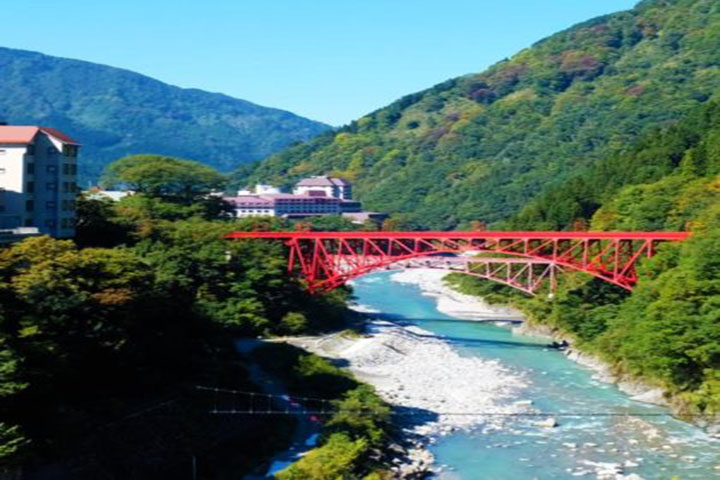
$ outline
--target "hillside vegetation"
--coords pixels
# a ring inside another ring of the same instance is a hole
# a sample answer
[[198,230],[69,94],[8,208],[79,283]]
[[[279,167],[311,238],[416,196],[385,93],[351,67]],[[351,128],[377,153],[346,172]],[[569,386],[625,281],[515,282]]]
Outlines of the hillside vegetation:
[[[274,452],[288,447],[295,422],[291,417],[210,415],[214,395],[195,389],[196,384],[258,392],[264,387],[253,383],[250,371],[259,367],[286,383],[292,394],[334,400],[335,409],[324,425],[317,449],[282,478],[355,478],[383,468],[381,451],[390,434],[389,409],[369,388],[326,360],[291,347],[267,346],[249,358],[239,356],[233,345],[238,338],[318,332],[345,326],[347,290],[342,289],[323,295],[310,295],[300,281],[288,278],[283,243],[225,240],[222,235],[235,229],[290,229],[293,225],[281,219],[218,220],[218,198],[208,196],[220,175],[205,165],[159,156],[143,156],[121,159],[108,169],[118,180],[132,182],[139,192],[118,202],[81,196],[78,203],[78,234],[75,241],[33,237],[0,249],[0,478],[18,478],[52,468],[55,476],[77,479],[119,478],[148,479],[186,477],[190,458],[197,459],[198,478],[239,478],[259,469]],[[341,455],[344,461],[327,467],[322,460],[326,454]],[[319,468],[331,473],[314,477],[304,473]]]
[[[538,225],[556,228],[566,227],[584,217],[587,226],[595,230],[675,230],[689,227],[694,234],[684,243],[662,245],[657,256],[641,264],[641,279],[632,294],[583,274],[566,275],[560,290],[552,300],[542,297],[530,299],[506,288],[464,276],[454,276],[449,280],[463,291],[485,296],[493,301],[513,303],[528,312],[534,321],[548,324],[575,338],[579,347],[596,353],[611,363],[618,372],[642,378],[665,388],[671,395],[676,408],[680,413],[715,415],[720,414],[720,103],[711,102],[693,112],[681,123],[645,138],[628,153],[600,162],[531,204],[505,226],[511,228]],[[611,180],[600,173],[610,170],[616,173]]]
[[0,98],[0,118],[12,124],[38,124],[56,127],[83,143],[80,166],[81,185],[85,187],[88,181],[96,181],[105,165],[115,159],[129,154],[154,153],[193,159],[225,171],[231,170],[244,163],[256,161],[297,141],[308,139],[328,129],[326,125],[306,119],[285,111],[265,107],[224,95],[200,90],[179,88],[130,71],[82,61],[53,57],[29,51],[0,48],[0,76],[4,93]]
[[305,174],[335,173],[356,182],[356,192],[369,208],[389,211],[412,226],[450,228],[475,220],[498,221],[517,213],[529,200],[603,158],[623,151],[642,135],[678,120],[693,108],[707,101],[720,86],[720,4],[712,0],[646,0],[632,10],[594,19],[550,37],[481,73],[449,80],[430,89],[406,97],[339,130],[278,153],[254,168],[235,172],[238,185],[259,180],[288,183]]

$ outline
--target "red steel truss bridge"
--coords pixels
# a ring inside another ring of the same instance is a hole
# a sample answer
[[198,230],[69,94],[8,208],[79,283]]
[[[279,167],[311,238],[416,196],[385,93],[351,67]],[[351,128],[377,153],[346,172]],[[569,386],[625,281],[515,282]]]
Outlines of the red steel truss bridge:
[[551,292],[555,288],[557,275],[566,270],[584,272],[631,291],[638,279],[636,267],[639,260],[653,256],[659,243],[682,241],[689,237],[690,232],[581,232],[529,231],[525,232],[481,231],[381,231],[367,232],[251,231],[230,233],[225,237],[231,239],[261,239],[283,241],[289,249],[288,271],[302,274],[312,292],[329,291],[358,276],[381,270],[416,268],[430,268],[460,272],[494,281],[534,294],[546,284]]

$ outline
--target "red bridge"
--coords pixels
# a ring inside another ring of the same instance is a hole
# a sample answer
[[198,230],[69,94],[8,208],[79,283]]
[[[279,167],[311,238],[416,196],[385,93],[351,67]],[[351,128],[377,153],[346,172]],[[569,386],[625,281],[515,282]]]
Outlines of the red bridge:
[[418,267],[457,271],[502,283],[532,294],[536,293],[540,287],[547,284],[551,291],[555,289],[557,273],[566,270],[584,272],[631,291],[637,280],[636,264],[640,259],[653,256],[659,243],[686,240],[690,232],[503,232],[499,231],[413,232],[370,232],[254,231],[229,233],[226,237],[232,239],[267,239],[282,240],[289,248],[289,272],[299,271],[305,278],[311,291],[329,291],[356,277],[379,270],[413,268]]

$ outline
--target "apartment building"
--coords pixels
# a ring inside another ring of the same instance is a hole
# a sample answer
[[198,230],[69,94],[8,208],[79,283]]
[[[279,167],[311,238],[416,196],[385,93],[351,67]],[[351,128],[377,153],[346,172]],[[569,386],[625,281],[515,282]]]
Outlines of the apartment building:
[[65,134],[53,128],[36,126],[14,126],[0,125],[0,230],[16,229],[20,227],[36,227],[41,233],[60,238],[74,237],[75,232],[75,201],[77,189],[77,157],[80,144]]

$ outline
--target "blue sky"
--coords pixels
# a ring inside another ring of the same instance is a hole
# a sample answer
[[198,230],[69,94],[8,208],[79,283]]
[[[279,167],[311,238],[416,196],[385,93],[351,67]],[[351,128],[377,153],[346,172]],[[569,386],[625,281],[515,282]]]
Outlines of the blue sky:
[[264,105],[281,108],[334,125],[347,123],[404,95],[466,73],[477,72],[548,35],[595,16],[633,7],[635,0],[194,0],[134,0],[110,1],[4,0],[0,45],[107,64],[133,70],[176,85],[220,92]]

